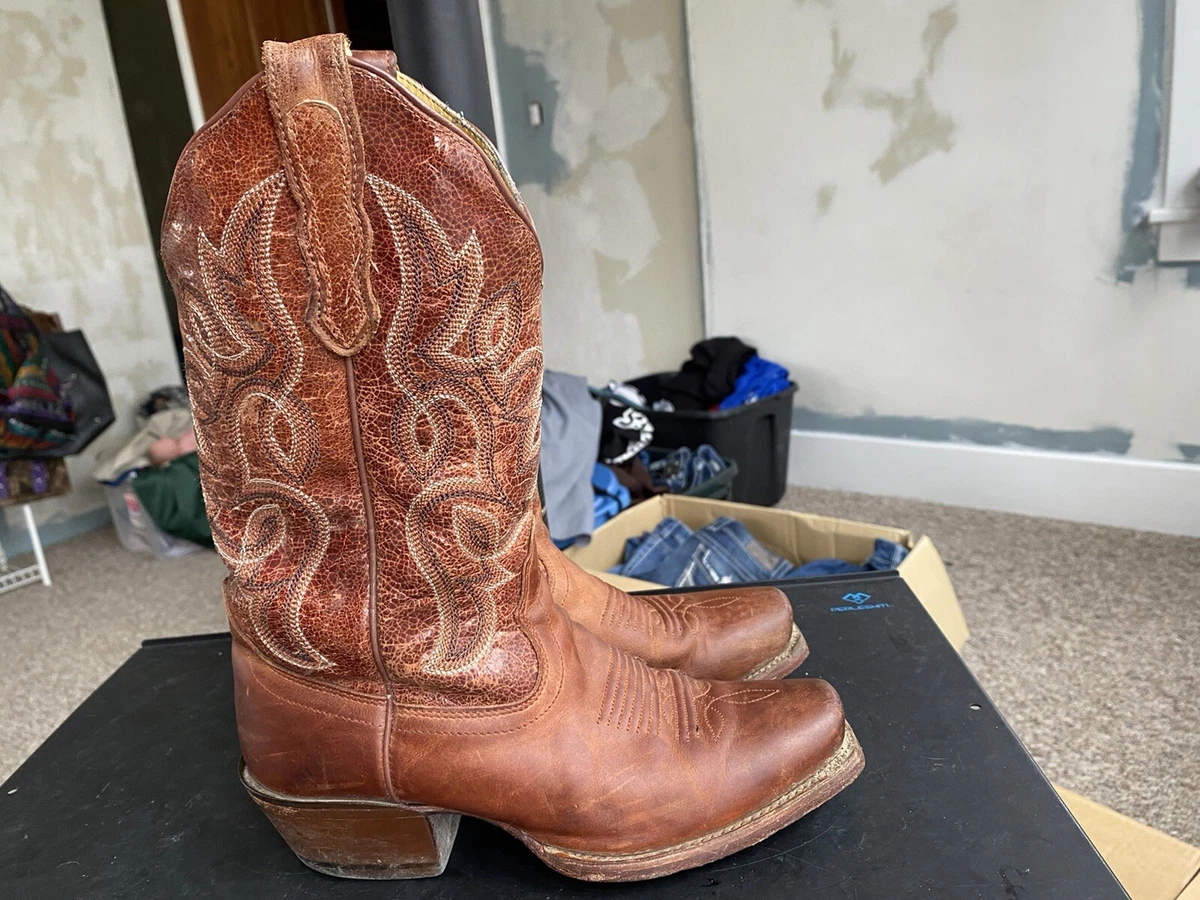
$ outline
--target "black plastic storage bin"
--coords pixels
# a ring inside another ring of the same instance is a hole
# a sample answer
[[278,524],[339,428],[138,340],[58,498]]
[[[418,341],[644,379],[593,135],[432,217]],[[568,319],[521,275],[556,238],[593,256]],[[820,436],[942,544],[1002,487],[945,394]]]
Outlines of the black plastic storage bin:
[[[786,486],[793,399],[798,386],[791,382],[787,390],[747,405],[726,410],[661,412],[649,410],[645,413],[655,427],[653,445],[664,448],[696,447],[704,443],[710,444],[723,456],[736,462],[740,471],[733,481],[734,494],[739,502],[771,506],[783,496]],[[677,373],[667,372],[644,376],[627,382],[644,394],[651,402],[660,396],[658,384]]]

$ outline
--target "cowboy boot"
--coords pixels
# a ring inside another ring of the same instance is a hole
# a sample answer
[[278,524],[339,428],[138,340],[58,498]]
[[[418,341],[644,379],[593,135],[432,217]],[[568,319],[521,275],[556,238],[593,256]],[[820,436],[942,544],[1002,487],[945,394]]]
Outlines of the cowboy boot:
[[551,596],[571,617],[605,641],[659,668],[674,668],[696,677],[729,680],[758,680],[782,678],[799,666],[808,655],[808,646],[793,619],[792,606],[786,595],[774,587],[726,587],[694,592],[631,595],[608,584],[580,567],[555,546],[539,516],[535,524],[534,547],[549,585]]
[[264,46],[264,68],[190,141],[177,167],[164,219],[163,258],[178,299],[203,483],[215,542],[231,572],[223,587],[232,633],[236,712],[246,788],[305,864],[329,874],[369,878],[427,877],[444,869],[460,815],[472,815],[504,827],[559,873],[592,880],[646,879],[704,863],[757,842],[835,795],[862,770],[862,755],[833,688],[818,679],[748,684],[705,680],[649,666],[580,627],[554,603],[533,545],[540,392],[540,250],[527,213],[487,144],[429,95],[349,56],[344,36]]
[[[535,525],[535,548],[549,583],[551,596],[571,617],[606,642],[635,655],[656,668],[674,668],[700,678],[757,680],[781,678],[800,666],[810,651],[794,620],[790,601],[779,589],[767,587],[728,587],[720,591],[631,595],[586,572],[555,546],[539,513]],[[354,50],[351,56],[383,71],[418,91],[426,89],[400,72],[393,52]]]

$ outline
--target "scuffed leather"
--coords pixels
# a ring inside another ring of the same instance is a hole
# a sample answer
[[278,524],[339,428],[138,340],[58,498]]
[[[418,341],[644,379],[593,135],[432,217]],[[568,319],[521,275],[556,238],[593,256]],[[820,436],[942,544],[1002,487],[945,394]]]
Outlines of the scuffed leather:
[[[395,799],[460,812],[515,828],[543,842],[579,851],[623,853],[672,845],[706,834],[765,805],[820,766],[839,747],[845,726],[842,706],[835,691],[825,681],[810,679],[751,683],[698,680],[674,670],[657,669],[601,641],[556,607],[541,580],[532,623],[543,638],[545,679],[525,709],[478,710],[466,717],[445,711],[399,710],[392,720],[389,759]],[[259,781],[278,792],[301,796],[379,797],[383,782],[371,753],[373,724],[387,711],[383,700],[337,692],[314,681],[287,675],[248,650],[237,653],[256,677],[238,674],[239,724],[246,764]],[[252,701],[256,721],[240,724]]]
[[367,143],[368,207],[375,225],[374,281],[384,313],[379,336],[354,359],[364,449],[378,519],[391,525],[380,530],[379,635],[399,703],[423,706],[519,704],[533,690],[539,661],[515,614],[526,591],[524,567],[532,531],[538,453],[541,386],[540,292],[542,267],[538,241],[488,167],[475,144],[419,105],[397,83],[355,66],[355,89]]
[[[541,253],[531,223],[486,154],[462,130],[378,70],[351,59],[348,72],[363,137],[365,172],[362,203],[371,228],[371,283],[381,311],[378,328],[356,355],[343,358],[304,322],[312,288],[272,116],[261,79],[252,80],[187,146],[177,169],[165,217],[162,254],[179,302],[205,494],[218,548],[231,570],[225,594],[235,639],[235,684],[239,733],[247,768],[266,788],[289,795],[395,800],[473,814],[563,848],[618,853],[673,844],[713,831],[765,805],[818,768],[842,742],[845,726],[837,693],[819,680],[753,683],[702,680],[648,665],[593,635],[556,605],[534,546],[541,363],[540,322]],[[328,264],[352,272],[356,260],[330,257]]]
[[694,677],[739,680],[786,649],[792,636],[793,616],[790,600],[775,587],[734,587],[690,593],[628,594],[581,569],[555,546],[540,517],[537,523],[535,546],[553,598],[571,617],[605,641],[636,656],[657,668],[676,668]]

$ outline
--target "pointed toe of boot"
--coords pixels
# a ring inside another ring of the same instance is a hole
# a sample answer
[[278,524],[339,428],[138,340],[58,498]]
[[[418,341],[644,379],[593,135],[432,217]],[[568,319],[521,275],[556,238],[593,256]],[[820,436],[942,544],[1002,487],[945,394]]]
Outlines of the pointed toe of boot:
[[688,672],[695,677],[736,680],[752,680],[780,678],[797,668],[808,655],[808,647],[799,629],[794,623],[791,602],[783,592],[773,587],[755,587],[683,596],[697,598],[687,606],[699,623],[697,648]]
[[723,684],[713,699],[726,713],[726,723],[737,735],[736,758],[755,762],[731,778],[724,788],[731,793],[725,802],[736,803],[736,795],[756,798],[752,808],[726,829],[728,837],[720,848],[722,855],[748,847],[781,830],[830,800],[855,780],[864,767],[864,755],[846,718],[840,698],[834,687],[820,679],[795,679],[756,684]]
[[711,862],[757,844],[830,800],[856,778],[865,764],[860,746],[846,721],[837,692],[823,680],[802,679],[756,684],[696,681],[685,677],[677,685],[689,711],[675,766],[639,784],[639,815],[626,818],[619,835],[608,836],[620,846],[585,852],[526,841],[540,857],[561,873],[586,880],[627,881],[658,877]]
[[742,727],[750,732],[748,737],[758,742],[764,755],[777,760],[778,766],[789,786],[804,780],[836,755],[846,740],[848,729],[841,700],[836,690],[825,680],[804,678],[772,682],[748,689],[765,692],[778,691],[764,703],[768,708],[752,719],[743,720]]

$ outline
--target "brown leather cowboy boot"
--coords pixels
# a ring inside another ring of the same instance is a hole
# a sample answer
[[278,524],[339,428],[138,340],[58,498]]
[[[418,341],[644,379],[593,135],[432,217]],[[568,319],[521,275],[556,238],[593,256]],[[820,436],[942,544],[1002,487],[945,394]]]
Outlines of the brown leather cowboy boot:
[[533,545],[541,365],[539,304],[541,255],[528,215],[486,143],[426,92],[349,57],[343,36],[264,46],[265,76],[253,78],[188,144],[177,168],[164,220],[163,257],[178,298],[205,493],[215,541],[230,569],[224,592],[232,630],[236,706],[245,785],[298,855],[317,870],[352,877],[419,877],[443,870],[461,813],[496,822],[559,872],[593,880],[645,879],[701,864],[755,843],[836,794],[862,770],[862,756],[833,689],[818,679],[763,683],[708,681],[652,667],[595,637],[555,605]]
[[[535,524],[535,548],[549,583],[551,597],[574,619],[605,641],[638,657],[657,668],[674,668],[700,678],[755,680],[781,678],[794,670],[807,658],[809,648],[794,621],[790,601],[779,589],[763,587],[730,587],[717,592],[629,595],[583,570],[556,547],[539,515]],[[417,89],[425,89],[399,72],[394,54],[389,51],[354,51],[352,56],[387,73]]]
[[698,678],[758,680],[780,678],[797,668],[808,655],[808,647],[798,627],[794,624],[791,604],[785,594],[773,587],[732,587],[694,592],[630,595],[582,569],[555,546],[539,516],[536,522],[534,546],[553,597],[573,619],[605,641],[659,668],[674,668]]

